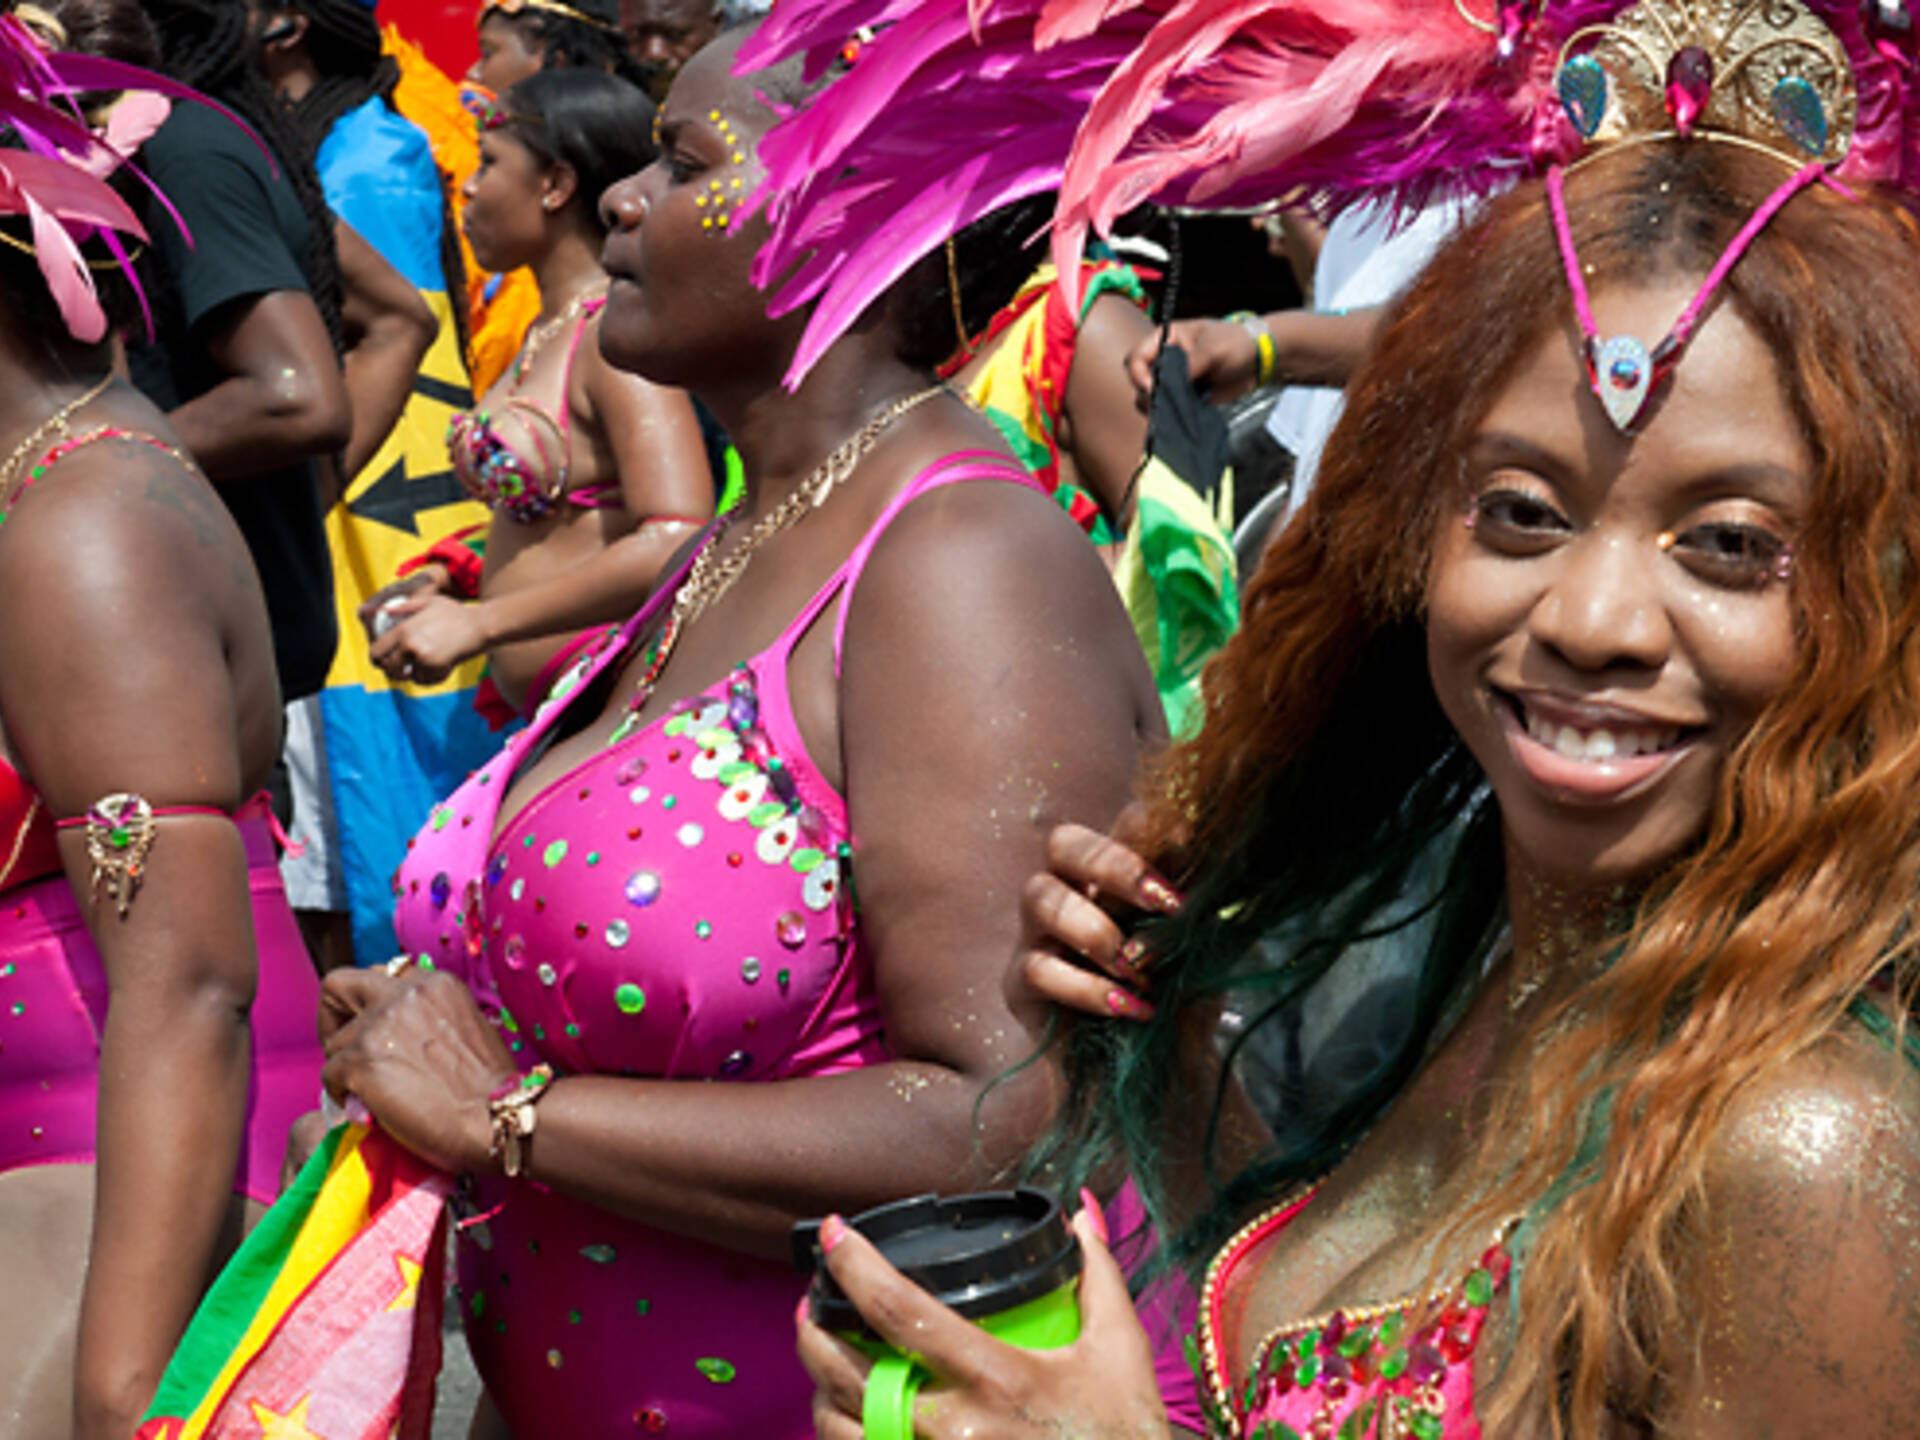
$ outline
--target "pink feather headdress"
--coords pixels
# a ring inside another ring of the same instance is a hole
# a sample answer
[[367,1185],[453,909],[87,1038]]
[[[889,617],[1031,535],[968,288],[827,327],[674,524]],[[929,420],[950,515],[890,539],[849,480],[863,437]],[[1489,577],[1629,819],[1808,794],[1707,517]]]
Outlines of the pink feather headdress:
[[[1594,136],[1561,77],[1568,48],[1629,10],[1628,0],[1497,0],[1388,0],[782,0],[737,57],[744,73],[802,54],[809,79],[825,73],[852,32],[873,28],[855,65],[773,129],[759,148],[769,178],[761,193],[773,228],[754,271],[777,312],[816,305],[787,382],[793,386],[858,314],[911,266],[969,223],[1014,200],[1058,189],[1052,248],[1065,286],[1074,291],[1083,243],[1141,204],[1235,211],[1303,199],[1331,211],[1368,198],[1411,209],[1444,197],[1481,194],[1573,159]],[[1920,188],[1920,116],[1916,116],[1914,37],[1900,0],[1863,12],[1853,0],[1798,0],[1839,41],[1851,70],[1851,143],[1833,174]]]
[[[167,118],[170,97],[204,99],[189,88],[139,67],[105,58],[50,51],[12,14],[0,14],[0,132],[18,143],[0,144],[0,215],[26,215],[38,266],[73,336],[94,343],[105,337],[107,322],[82,244],[97,238],[132,283],[151,331],[152,321],[124,237],[143,243],[148,236],[138,216],[107,181],[123,165],[134,170],[185,234],[187,228],[172,205],[128,158]],[[83,93],[122,92],[97,130],[88,125],[77,100]]]

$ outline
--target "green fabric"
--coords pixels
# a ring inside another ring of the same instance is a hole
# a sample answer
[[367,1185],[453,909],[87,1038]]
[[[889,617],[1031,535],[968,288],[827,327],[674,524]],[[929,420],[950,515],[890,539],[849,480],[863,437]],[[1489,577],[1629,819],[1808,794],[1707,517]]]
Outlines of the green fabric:
[[[1187,738],[1198,730],[1203,712],[1199,683],[1202,667],[1233,633],[1240,620],[1233,544],[1204,500],[1157,457],[1144,466],[1136,482],[1134,523],[1113,575],[1153,672],[1174,738]],[[1230,485],[1222,489],[1230,504]]]
[[745,493],[743,461],[737,449],[729,443],[724,451],[725,477],[722,493],[716,508],[716,514],[726,514],[739,504]]
[[292,1183],[250,1233],[211,1286],[168,1365],[147,1416],[190,1416],[201,1402],[254,1319],[271,1288],[327,1176],[347,1127],[341,1124],[328,1133]]

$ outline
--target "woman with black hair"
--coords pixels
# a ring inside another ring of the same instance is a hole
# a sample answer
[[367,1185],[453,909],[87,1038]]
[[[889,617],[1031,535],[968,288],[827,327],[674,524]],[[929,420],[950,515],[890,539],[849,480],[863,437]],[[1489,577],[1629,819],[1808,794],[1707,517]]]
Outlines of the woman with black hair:
[[448,431],[452,465],[465,487],[494,511],[476,591],[439,560],[362,607],[374,637],[373,658],[391,677],[432,684],[468,657],[487,652],[494,686],[509,706],[530,714],[568,663],[599,634],[580,628],[622,619],[690,533],[712,514],[712,483],[696,419],[686,395],[613,370],[601,356],[597,335],[608,282],[599,260],[605,234],[598,197],[652,158],[653,107],[641,92],[617,77],[582,71],[537,73],[510,89],[482,123],[480,169],[466,186],[465,232],[487,269],[532,268],[544,305],[510,371]]
[[807,1385],[793,1356],[789,1227],[798,1217],[991,1180],[1030,1143],[1052,1101],[1045,1067],[989,1085],[1034,1046],[1041,1019],[1002,983],[1019,941],[1016,895],[1053,819],[1117,812],[1139,747],[1159,733],[1158,700],[1113,589],[1093,549],[975,413],[931,379],[951,340],[928,322],[927,271],[909,275],[790,392],[782,383],[808,316],[771,317],[750,273],[767,221],[740,204],[764,176],[758,145],[780,107],[805,102],[798,68],[737,78],[738,31],[709,45],[682,70],[661,112],[662,158],[607,192],[609,293],[599,341],[609,360],[700,395],[741,450],[748,493],[735,519],[709,528],[615,640],[587,659],[535,723],[433,815],[398,877],[400,939],[435,968],[329,976],[324,1004],[333,1093],[355,1095],[400,1142],[473,1179],[482,1220],[463,1229],[460,1281],[471,1346],[491,1396],[519,1438],[647,1433],[796,1440],[811,1433]]
[[[50,296],[40,235],[17,213],[0,224],[0,745],[0,1247],[0,1428],[8,1436],[122,1440],[133,1432],[211,1271],[274,1191],[286,1127],[313,1096],[320,1060],[306,1019],[318,988],[279,880],[271,820],[260,793],[279,748],[281,711],[268,609],[245,540],[165,415],[114,374],[113,329],[139,327],[133,296],[97,236],[82,241],[102,302],[91,334]],[[99,0],[32,17],[48,38],[137,52],[146,23],[132,4]],[[11,26],[0,35],[13,75],[46,64]],[[114,96],[88,97],[90,124],[108,124]],[[9,96],[10,114],[32,115],[31,96]]]
[[478,57],[466,78],[496,95],[540,70],[571,68],[591,69],[619,76],[644,89],[648,76],[628,52],[616,4],[603,0],[485,0],[477,18]]

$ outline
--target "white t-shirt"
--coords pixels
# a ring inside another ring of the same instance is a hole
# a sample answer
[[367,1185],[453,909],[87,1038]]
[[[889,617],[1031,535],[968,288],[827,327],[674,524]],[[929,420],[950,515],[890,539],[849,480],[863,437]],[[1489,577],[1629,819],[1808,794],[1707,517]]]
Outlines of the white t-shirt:
[[[1472,217],[1478,201],[1451,201],[1434,204],[1406,220],[1396,231],[1390,208],[1373,203],[1348,208],[1331,223],[1316,262],[1314,285],[1315,309],[1325,314],[1384,306],[1407,288],[1449,236]],[[1284,388],[1269,417],[1268,429],[1296,458],[1287,504],[1289,515],[1298,509],[1311,488],[1320,454],[1342,411],[1344,392],[1338,387],[1296,385]]]

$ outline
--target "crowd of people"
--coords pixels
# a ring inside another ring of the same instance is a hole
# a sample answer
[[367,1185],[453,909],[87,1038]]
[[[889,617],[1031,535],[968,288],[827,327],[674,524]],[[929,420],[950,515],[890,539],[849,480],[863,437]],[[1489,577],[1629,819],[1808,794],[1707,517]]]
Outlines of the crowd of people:
[[[345,1112],[448,1180],[453,1304],[483,1388],[470,1440],[633,1435],[877,1438],[869,1375],[886,1346],[921,1368],[913,1435],[1422,1440],[1910,1434],[1920,1406],[1920,1039],[1914,1038],[1920,823],[1920,52],[1901,0],[1534,0],[1479,15],[1470,0],[779,0],[482,0],[470,73],[450,78],[360,0],[9,0],[0,16],[0,1123],[0,1436],[93,1440],[241,1434],[151,1418],[207,1287]],[[997,1340],[896,1271],[851,1217],[895,1200],[1023,1184],[1066,1196],[1081,1260],[1079,1339],[1053,1350]],[[1205,211],[1251,213],[1306,303],[1209,317],[1181,311],[1182,237]],[[424,1435],[427,1405],[314,1395],[248,1412],[260,1435]],[[870,1327],[864,1339],[817,1323],[792,1232],[817,1219],[816,1262]],[[1223,416],[1251,392],[1273,403],[1261,464]]]

